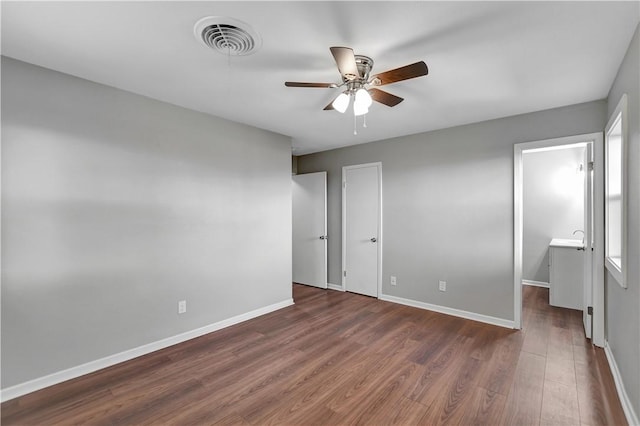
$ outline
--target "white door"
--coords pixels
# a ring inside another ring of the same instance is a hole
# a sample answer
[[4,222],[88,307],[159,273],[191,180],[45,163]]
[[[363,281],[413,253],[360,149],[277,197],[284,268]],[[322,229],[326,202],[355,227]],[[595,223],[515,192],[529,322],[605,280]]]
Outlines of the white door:
[[343,288],[347,291],[377,297],[379,288],[381,243],[381,163],[369,164],[343,167]]
[[327,289],[327,265],[326,200],[326,171],[308,174],[294,175],[292,192],[293,228],[293,262],[292,278],[294,282]]
[[584,291],[583,302],[583,322],[586,338],[592,338],[592,316],[589,312],[589,308],[593,306],[593,268],[592,270],[594,233],[593,218],[594,209],[593,200],[593,168],[589,165],[593,163],[593,150],[592,143],[588,143],[585,148],[584,165],[584,246],[584,271],[583,275],[584,279],[583,287]]

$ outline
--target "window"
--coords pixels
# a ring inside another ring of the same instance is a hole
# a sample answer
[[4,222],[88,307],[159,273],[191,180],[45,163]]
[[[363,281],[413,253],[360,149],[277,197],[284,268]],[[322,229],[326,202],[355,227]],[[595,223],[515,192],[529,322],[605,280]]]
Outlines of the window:
[[627,106],[627,97],[624,93],[605,128],[605,265],[609,272],[622,287],[626,289],[626,201],[626,172]]

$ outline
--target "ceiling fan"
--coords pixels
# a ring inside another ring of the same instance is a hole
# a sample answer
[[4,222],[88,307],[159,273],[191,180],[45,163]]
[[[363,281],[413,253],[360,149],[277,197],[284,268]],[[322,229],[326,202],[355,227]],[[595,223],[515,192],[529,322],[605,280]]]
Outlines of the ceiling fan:
[[342,84],[330,83],[285,82],[285,86],[290,87],[319,88],[333,88],[343,87],[347,88],[323,109],[326,110],[335,110],[344,113],[348,107],[352,97],[353,101],[354,116],[359,116],[367,113],[370,106],[374,100],[387,106],[392,107],[403,101],[404,99],[375,87],[427,75],[428,71],[427,65],[422,61],[418,62],[371,76],[370,73],[374,63],[371,58],[363,55],[355,55],[352,49],[347,47],[331,47],[330,49],[342,78]]

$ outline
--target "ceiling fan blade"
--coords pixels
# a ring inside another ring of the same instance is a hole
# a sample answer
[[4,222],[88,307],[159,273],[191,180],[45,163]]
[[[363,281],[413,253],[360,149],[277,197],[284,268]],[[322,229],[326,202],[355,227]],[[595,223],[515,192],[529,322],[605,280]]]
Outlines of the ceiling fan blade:
[[331,101],[327,106],[322,109],[324,110],[334,110],[333,103],[335,99]]
[[386,105],[392,107],[398,104],[404,100],[403,98],[397,96],[382,90],[374,88],[370,88],[368,91],[372,99],[378,102]]
[[287,82],[289,81],[285,82],[285,86],[289,87],[293,87],[316,88],[333,88],[338,87],[337,84],[333,83],[323,83],[301,82]]
[[345,78],[350,81],[356,78],[360,78],[360,76],[353,51],[351,48],[343,47],[331,47],[330,50],[335,60],[340,73]]
[[370,78],[371,84],[374,85],[379,86],[397,82],[413,78],[423,76],[428,74],[428,68],[425,62],[422,61],[378,74]]

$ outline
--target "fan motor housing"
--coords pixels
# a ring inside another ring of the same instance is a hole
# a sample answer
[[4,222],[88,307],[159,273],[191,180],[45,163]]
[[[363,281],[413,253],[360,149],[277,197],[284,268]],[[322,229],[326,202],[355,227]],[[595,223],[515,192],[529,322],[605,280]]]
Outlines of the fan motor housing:
[[[371,71],[373,67],[374,61],[370,57],[362,55],[354,55],[356,63],[356,65],[360,75],[360,78],[355,80],[359,80],[364,83],[368,80]],[[347,81],[345,78],[345,82]]]

